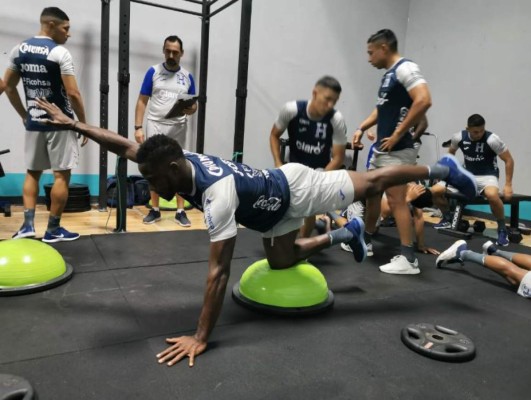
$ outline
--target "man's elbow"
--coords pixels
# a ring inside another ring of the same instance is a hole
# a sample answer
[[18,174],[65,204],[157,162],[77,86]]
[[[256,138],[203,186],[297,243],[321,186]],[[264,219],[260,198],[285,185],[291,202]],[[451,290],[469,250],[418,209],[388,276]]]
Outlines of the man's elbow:
[[[430,97],[425,97],[421,99],[420,104],[423,111],[426,112],[432,105],[432,101]],[[426,122],[426,128],[428,124]]]
[[81,99],[81,94],[79,90],[80,89],[70,89],[72,90],[67,90],[67,94],[68,98],[72,101],[80,101]]

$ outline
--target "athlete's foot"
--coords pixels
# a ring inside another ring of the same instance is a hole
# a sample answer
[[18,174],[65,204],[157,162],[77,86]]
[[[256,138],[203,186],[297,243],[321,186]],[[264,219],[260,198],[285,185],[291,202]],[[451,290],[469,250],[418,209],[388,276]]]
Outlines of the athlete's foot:
[[463,263],[463,260],[460,258],[462,251],[467,250],[467,246],[466,241],[462,240],[457,241],[451,246],[446,250],[440,254],[436,260],[436,264],[437,268],[439,268],[447,264],[454,263]]
[[360,262],[364,261],[367,255],[367,247],[365,243],[364,236],[365,225],[362,219],[358,217],[354,217],[352,220],[347,223],[344,227],[352,233],[353,237],[350,241],[346,242],[352,250],[354,257],[356,261]]

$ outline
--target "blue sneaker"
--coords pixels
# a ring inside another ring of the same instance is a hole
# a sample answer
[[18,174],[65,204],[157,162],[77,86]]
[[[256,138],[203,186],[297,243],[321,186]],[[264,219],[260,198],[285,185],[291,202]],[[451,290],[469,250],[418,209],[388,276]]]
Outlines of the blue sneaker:
[[508,233],[507,230],[503,229],[502,229],[498,231],[498,237],[496,243],[498,246],[502,246],[504,247],[509,245]]
[[12,237],[12,239],[16,239],[25,238],[35,237],[35,229],[33,226],[29,225],[23,225],[18,232],[15,233]]
[[436,265],[438,269],[446,264],[458,262],[462,264],[463,262],[460,256],[462,251],[467,250],[467,246],[466,241],[462,240],[457,241],[451,246],[446,250],[440,254],[436,260]]
[[476,177],[464,168],[463,168],[455,156],[447,154],[438,161],[438,164],[449,167],[449,176],[445,179],[447,183],[459,190],[463,195],[472,200],[477,194],[477,188]]
[[358,217],[355,217],[345,225],[344,224],[344,228],[348,229],[355,237],[347,243],[350,247],[353,253],[354,257],[356,261],[360,262],[364,261],[367,255],[367,247],[365,243],[364,236],[364,231],[365,227],[364,223],[362,219]]
[[65,229],[59,226],[55,231],[51,233],[47,231],[42,239],[43,242],[49,243],[53,243],[63,241],[72,241],[77,239],[81,236],[77,233],[70,232]]

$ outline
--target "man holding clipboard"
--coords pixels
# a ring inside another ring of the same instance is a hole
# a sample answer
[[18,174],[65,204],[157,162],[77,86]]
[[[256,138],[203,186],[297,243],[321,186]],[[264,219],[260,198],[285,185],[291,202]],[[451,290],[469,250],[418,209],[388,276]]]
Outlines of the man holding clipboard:
[[[191,73],[180,66],[180,60],[184,53],[182,40],[177,36],[173,35],[166,38],[163,45],[163,53],[165,57],[165,62],[150,67],[145,76],[138,98],[135,111],[135,139],[139,144],[149,137],[158,134],[166,135],[173,138],[183,147],[185,146],[187,129],[187,116],[196,112],[197,108],[194,79]],[[152,191],[151,196],[152,208],[149,213],[142,221],[147,224],[155,223],[161,219],[159,204],[159,195]],[[174,220],[182,226],[190,228],[191,224],[184,210],[184,199],[177,195],[177,211]],[[145,130],[143,124],[147,108]]]

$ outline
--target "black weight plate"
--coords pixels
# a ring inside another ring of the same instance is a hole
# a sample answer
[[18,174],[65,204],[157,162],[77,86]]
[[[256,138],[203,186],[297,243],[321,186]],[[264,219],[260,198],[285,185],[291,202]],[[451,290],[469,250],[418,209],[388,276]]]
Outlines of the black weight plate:
[[401,330],[401,338],[403,343],[412,350],[427,357],[442,361],[453,362],[463,362],[471,360],[475,357],[476,352],[474,343],[466,336],[456,331],[442,326],[425,323],[409,324]]

